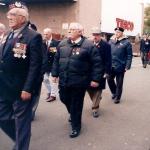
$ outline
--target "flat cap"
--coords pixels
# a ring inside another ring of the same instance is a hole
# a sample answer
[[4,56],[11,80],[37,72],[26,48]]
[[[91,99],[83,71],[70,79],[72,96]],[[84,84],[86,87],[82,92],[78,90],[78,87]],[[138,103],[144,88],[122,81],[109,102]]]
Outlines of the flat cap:
[[92,34],[100,34],[101,32],[100,28],[98,27],[93,27],[92,30]]

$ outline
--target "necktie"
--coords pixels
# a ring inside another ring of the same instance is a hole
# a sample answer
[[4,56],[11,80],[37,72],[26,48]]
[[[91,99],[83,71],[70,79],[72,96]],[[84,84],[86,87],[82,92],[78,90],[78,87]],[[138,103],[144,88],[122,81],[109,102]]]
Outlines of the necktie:
[[14,32],[12,31],[9,36],[8,39],[9,40],[13,39],[14,35]]

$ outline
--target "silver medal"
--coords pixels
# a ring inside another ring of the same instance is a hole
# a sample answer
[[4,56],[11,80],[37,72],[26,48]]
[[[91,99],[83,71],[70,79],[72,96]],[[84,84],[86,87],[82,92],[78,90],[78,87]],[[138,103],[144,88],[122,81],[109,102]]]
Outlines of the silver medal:
[[24,55],[23,53],[22,58],[25,59],[26,57],[25,53]]
[[18,53],[17,55],[15,52],[14,57],[18,57]]

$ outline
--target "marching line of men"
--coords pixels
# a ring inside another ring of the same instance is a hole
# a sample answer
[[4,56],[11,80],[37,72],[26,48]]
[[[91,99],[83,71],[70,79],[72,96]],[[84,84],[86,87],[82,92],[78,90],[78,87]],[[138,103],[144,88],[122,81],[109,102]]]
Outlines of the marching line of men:
[[[15,143],[13,150],[28,150],[30,141],[31,131],[31,122],[34,117],[35,111],[37,107],[41,91],[42,80],[47,88],[48,94],[47,101],[50,102],[56,100],[57,83],[58,83],[60,100],[66,107],[69,117],[68,121],[71,126],[70,138],[74,138],[80,135],[82,124],[82,113],[85,93],[87,91],[92,101],[92,114],[95,119],[99,116],[99,107],[103,89],[105,89],[106,80],[107,80],[115,104],[119,104],[122,95],[124,75],[126,71],[130,69],[132,61],[132,47],[128,39],[124,34],[124,29],[120,27],[115,28],[115,33],[108,43],[103,40],[100,29],[96,26],[92,30],[93,41],[88,39],[83,35],[83,29],[82,25],[76,22],[70,24],[68,31],[68,36],[60,42],[53,40],[52,36],[52,32],[50,28],[46,28],[43,30],[44,40],[42,38],[41,34],[38,33],[35,26],[29,22],[29,17],[28,8],[22,3],[18,2],[10,5],[10,8],[7,15],[9,26],[12,29],[4,39],[4,33],[5,27],[0,24],[0,29],[3,28],[3,34],[1,34],[0,53],[0,127]],[[51,76],[51,83],[49,77]]]

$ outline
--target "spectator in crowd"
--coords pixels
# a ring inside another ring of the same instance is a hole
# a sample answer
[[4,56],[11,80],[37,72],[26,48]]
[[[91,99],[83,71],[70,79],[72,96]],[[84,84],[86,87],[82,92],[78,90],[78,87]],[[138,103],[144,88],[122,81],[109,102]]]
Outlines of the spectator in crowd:
[[150,40],[148,39],[148,35],[143,35],[143,38],[141,39],[140,46],[141,60],[142,60],[143,68],[147,68],[146,67],[148,63],[148,54],[150,50]]

